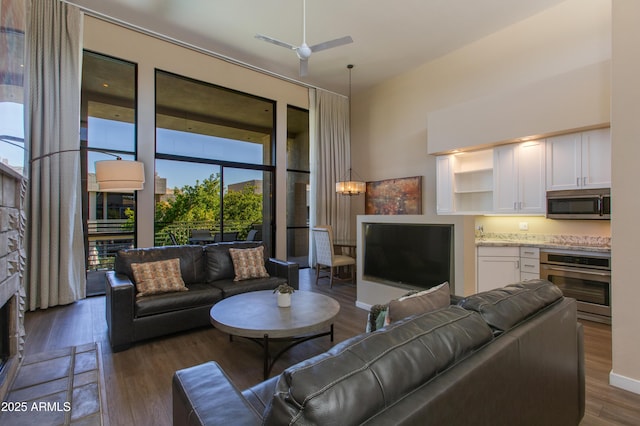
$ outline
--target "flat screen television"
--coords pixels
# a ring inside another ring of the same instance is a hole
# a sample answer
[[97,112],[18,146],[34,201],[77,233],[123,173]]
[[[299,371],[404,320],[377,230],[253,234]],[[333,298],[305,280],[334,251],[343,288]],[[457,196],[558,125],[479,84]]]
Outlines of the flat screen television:
[[447,281],[453,286],[453,241],[453,224],[417,224],[363,223],[364,240],[363,261],[363,279],[400,287],[427,289]]

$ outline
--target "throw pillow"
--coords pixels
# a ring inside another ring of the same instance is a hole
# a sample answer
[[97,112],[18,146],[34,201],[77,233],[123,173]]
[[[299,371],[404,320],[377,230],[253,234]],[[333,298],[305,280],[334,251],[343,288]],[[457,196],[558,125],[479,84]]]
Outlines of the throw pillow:
[[131,265],[135,281],[137,293],[136,297],[141,297],[155,294],[182,291],[189,291],[181,276],[180,263],[179,258],[153,262],[133,263]]
[[391,301],[388,310],[388,321],[393,322],[410,316],[440,309],[450,305],[450,289],[448,281],[439,285],[423,291]]
[[235,273],[234,281],[238,281],[255,278],[263,278],[270,277],[264,265],[263,245],[258,247],[246,249],[236,249],[230,248],[229,251],[233,264]]

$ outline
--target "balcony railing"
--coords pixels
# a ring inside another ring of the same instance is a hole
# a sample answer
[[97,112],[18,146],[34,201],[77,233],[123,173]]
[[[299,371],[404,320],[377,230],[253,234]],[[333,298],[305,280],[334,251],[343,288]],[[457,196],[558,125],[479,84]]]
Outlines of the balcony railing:
[[88,222],[88,240],[89,244],[88,267],[89,271],[114,269],[112,268],[116,252],[121,249],[134,247],[134,234],[130,223],[126,219],[120,220],[113,219],[109,220],[93,220]]
[[[108,270],[113,269],[115,255],[119,249],[134,248],[135,236],[130,222],[126,220],[115,220],[93,220],[88,223],[89,254],[87,263],[89,271]],[[168,224],[156,223],[154,241],[154,246],[172,245],[171,234],[175,237],[177,244],[188,244],[192,230],[209,230],[212,236],[221,231],[219,223],[211,221],[194,221],[192,222],[175,222]],[[237,233],[237,240],[245,240],[251,229],[262,230],[262,224],[255,224],[238,221],[230,222],[225,220],[224,233]]]
[[[172,234],[178,244],[188,244],[192,230],[207,230],[213,235],[221,233],[220,223],[211,221],[193,221],[191,222],[175,222],[167,224],[156,222],[156,233],[154,242],[156,246],[169,245],[173,244],[171,238]],[[256,224],[240,221],[225,221],[224,226],[224,233],[232,233],[237,232],[237,240],[245,240],[252,229],[262,231],[262,224]]]

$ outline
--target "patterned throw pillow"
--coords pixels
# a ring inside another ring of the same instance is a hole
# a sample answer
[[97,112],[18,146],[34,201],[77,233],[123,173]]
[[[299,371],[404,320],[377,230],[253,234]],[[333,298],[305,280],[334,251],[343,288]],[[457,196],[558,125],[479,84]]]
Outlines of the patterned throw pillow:
[[179,258],[152,262],[136,263],[132,263],[131,266],[136,284],[137,293],[136,297],[141,297],[155,294],[182,291],[189,291],[181,277],[180,264]]
[[254,278],[263,278],[270,277],[264,265],[264,246],[258,246],[260,247],[245,249],[236,249],[230,248],[229,251],[233,264],[235,272],[235,276],[234,281],[239,281]]

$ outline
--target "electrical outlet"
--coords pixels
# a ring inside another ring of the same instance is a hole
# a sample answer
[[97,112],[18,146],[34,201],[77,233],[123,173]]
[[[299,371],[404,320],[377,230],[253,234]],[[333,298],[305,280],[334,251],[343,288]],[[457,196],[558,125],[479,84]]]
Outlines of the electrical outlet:
[[529,227],[528,226],[528,222],[520,222],[519,225],[519,229],[522,231],[528,231]]

